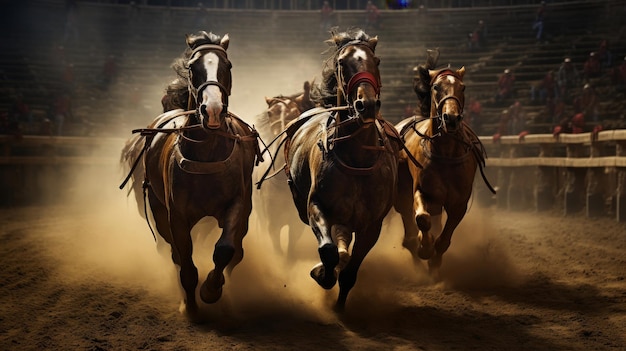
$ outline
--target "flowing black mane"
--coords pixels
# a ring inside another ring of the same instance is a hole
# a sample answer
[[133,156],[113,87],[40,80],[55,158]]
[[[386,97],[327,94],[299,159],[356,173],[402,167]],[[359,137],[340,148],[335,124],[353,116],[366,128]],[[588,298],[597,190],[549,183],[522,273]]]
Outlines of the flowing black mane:
[[418,99],[419,110],[422,117],[426,117],[430,116],[431,96],[430,90],[431,88],[429,70],[433,70],[436,67],[439,55],[439,49],[435,49],[433,50],[427,50],[427,57],[425,63],[419,65],[415,68],[416,74],[413,79],[413,87]]
[[175,108],[188,109],[187,105],[189,98],[188,83],[189,85],[189,68],[188,63],[191,55],[195,48],[199,47],[200,45],[211,44],[219,45],[222,37],[211,32],[199,31],[198,33],[187,35],[186,41],[188,46],[179,58],[176,58],[171,65],[172,70],[173,69],[177,76],[166,88],[166,94],[170,104],[169,109],[177,109]]
[[347,44],[356,41],[360,41],[366,44],[371,38],[363,30],[356,28],[350,29],[345,32],[337,32],[334,27],[331,31],[331,38],[325,41],[330,46],[326,53],[331,52],[330,56],[325,62],[322,74],[322,81],[318,84],[314,84],[311,90],[311,100],[315,102],[317,106],[333,106],[337,104],[337,81],[335,73],[336,71],[336,57],[341,49]]

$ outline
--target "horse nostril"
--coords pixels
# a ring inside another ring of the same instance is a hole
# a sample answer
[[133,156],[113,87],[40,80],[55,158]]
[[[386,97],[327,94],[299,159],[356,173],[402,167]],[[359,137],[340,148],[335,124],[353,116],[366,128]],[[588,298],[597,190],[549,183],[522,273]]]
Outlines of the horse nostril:
[[379,109],[380,109],[381,105],[381,101],[379,99],[377,100],[376,101],[376,108]]
[[200,112],[201,114],[206,116],[207,114],[207,106],[204,104],[203,103],[200,107]]
[[355,109],[359,112],[363,112],[365,110],[365,106],[363,101],[361,100],[357,100],[354,104]]

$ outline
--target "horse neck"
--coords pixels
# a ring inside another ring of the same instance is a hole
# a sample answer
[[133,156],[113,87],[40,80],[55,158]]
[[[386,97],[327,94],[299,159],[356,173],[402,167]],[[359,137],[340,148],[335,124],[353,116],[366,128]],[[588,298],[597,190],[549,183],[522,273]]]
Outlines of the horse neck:
[[337,122],[343,121],[344,122],[334,129],[334,136],[329,136],[337,139],[334,146],[335,152],[340,153],[345,160],[350,160],[352,164],[356,166],[361,162],[367,164],[371,163],[373,152],[377,155],[378,151],[368,151],[362,147],[380,146],[380,136],[376,122],[363,127],[359,122],[347,123],[348,116],[338,113]]
[[431,138],[429,144],[432,153],[442,156],[453,157],[460,156],[466,152],[465,147],[462,141],[463,126],[459,127],[460,129],[453,133],[448,133],[444,131],[439,131],[437,128],[436,117],[432,115],[428,122],[428,126],[426,132],[423,134],[430,138]]

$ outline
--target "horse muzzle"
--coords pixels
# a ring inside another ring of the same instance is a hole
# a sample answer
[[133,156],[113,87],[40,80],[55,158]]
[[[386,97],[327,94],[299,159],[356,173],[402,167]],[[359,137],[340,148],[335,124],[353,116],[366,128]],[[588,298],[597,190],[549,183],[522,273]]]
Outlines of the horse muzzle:
[[222,104],[213,104],[209,105],[205,104],[201,104],[199,109],[200,119],[201,123],[204,128],[212,130],[220,128],[223,120],[223,116],[227,115],[227,106]]
[[441,125],[443,130],[447,133],[451,133],[455,132],[460,128],[462,119],[462,115],[458,114],[454,114],[444,113],[441,116]]

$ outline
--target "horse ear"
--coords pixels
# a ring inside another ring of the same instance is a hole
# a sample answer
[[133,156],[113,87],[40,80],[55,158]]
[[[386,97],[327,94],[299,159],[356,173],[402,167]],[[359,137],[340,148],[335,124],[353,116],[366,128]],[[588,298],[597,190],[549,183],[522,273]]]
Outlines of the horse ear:
[[229,35],[227,32],[222,38],[220,42],[220,45],[225,49],[223,50],[227,50],[229,45]]
[[266,96],[264,97],[267,104],[269,106],[272,100],[272,98],[270,98]]
[[457,73],[461,79],[463,79],[465,72],[465,68],[463,65],[461,68],[457,70]]
[[375,50],[378,40],[378,38],[377,36],[373,38],[369,38],[368,43],[372,50]]

